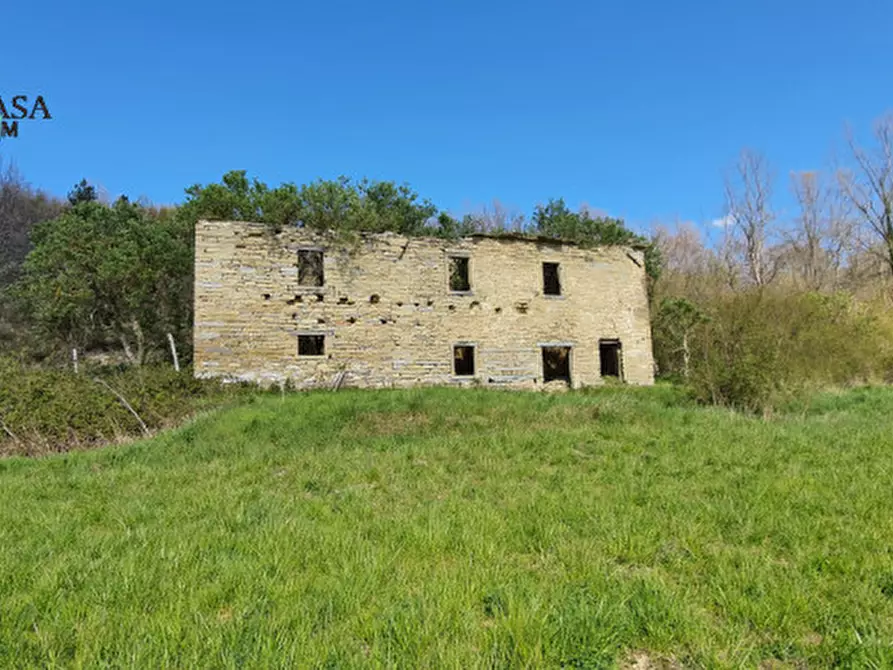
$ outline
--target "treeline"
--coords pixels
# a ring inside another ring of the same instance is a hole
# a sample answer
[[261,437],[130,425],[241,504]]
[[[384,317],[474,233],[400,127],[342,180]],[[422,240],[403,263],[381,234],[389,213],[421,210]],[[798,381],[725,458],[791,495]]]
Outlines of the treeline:
[[[893,264],[893,116],[878,121],[871,143],[865,147],[850,139],[851,168],[793,174],[788,185],[780,184],[766,157],[746,150],[725,182],[726,216],[703,229],[692,225],[656,228],[650,237],[634,234],[622,221],[584,209],[573,212],[562,199],[552,199],[527,215],[495,205],[458,218],[440,209],[405,184],[343,178],[272,187],[240,170],[226,173],[220,182],[190,186],[181,205],[164,208],[122,197],[107,203],[83,180],[62,201],[30,187],[14,169],[3,170],[0,185],[0,354],[20,366],[69,367],[72,349],[80,351],[82,366],[138,369],[148,363],[169,362],[168,335],[173,337],[185,367],[191,356],[194,223],[200,218],[261,221],[275,231],[294,226],[348,237],[363,231],[454,237],[477,232],[509,231],[544,235],[585,245],[632,244],[645,246],[658,376],[685,382],[702,401],[759,411],[773,408],[795,394],[818,386],[887,381],[893,377],[893,322],[890,311]],[[784,212],[778,195],[788,187],[797,211]],[[11,410],[0,405],[0,418]]]
[[[790,174],[787,185],[780,182],[768,159],[755,151],[743,151],[725,183],[726,216],[702,228],[689,224],[655,229],[654,240],[662,256],[663,273],[653,300],[653,330],[659,374],[686,382],[702,400],[765,412],[800,392],[822,386],[893,381],[893,317],[891,313],[893,266],[893,115],[877,120],[871,142],[863,146],[848,136],[849,167]],[[780,204],[783,189],[787,187],[794,210],[786,212]]]

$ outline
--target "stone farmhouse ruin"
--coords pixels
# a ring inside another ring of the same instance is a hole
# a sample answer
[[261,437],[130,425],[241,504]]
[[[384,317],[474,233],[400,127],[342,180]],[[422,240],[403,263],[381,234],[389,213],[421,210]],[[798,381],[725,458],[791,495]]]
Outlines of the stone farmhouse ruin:
[[653,364],[643,251],[628,247],[581,248],[561,241],[517,235],[475,235],[460,239],[404,237],[391,233],[362,235],[354,241],[319,235],[295,228],[276,233],[262,223],[201,221],[196,226],[194,357],[196,375],[250,380],[267,385],[291,381],[297,388],[382,387],[428,384],[537,388],[554,382],[576,387],[598,385],[613,377],[632,384],[653,384]]

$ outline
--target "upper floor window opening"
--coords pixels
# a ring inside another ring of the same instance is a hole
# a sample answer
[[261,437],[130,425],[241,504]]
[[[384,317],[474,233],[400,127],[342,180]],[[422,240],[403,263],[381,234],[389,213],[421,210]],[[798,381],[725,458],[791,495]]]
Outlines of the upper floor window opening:
[[305,286],[320,287],[324,285],[323,251],[315,249],[302,249],[298,251],[298,286]]
[[543,262],[543,289],[544,295],[548,295],[557,296],[562,294],[561,287],[559,269],[559,263],[555,262]]
[[470,259],[466,256],[449,256],[449,283],[450,291],[457,292],[467,292],[471,290],[470,277]]

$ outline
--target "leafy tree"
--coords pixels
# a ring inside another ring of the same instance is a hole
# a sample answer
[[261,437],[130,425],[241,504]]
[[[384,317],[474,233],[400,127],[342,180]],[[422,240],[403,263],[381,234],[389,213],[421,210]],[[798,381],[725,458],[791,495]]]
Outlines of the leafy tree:
[[456,238],[470,235],[476,232],[480,232],[480,228],[478,220],[473,215],[466,215],[460,220],[453,217],[448,212],[440,212],[437,218],[436,226],[430,227],[426,233],[435,236],[450,238]]
[[422,200],[409,186],[369,180],[354,181],[346,177],[330,180],[319,180],[299,187],[289,182],[273,188],[256,179],[249,181],[245,171],[231,171],[224,175],[221,183],[197,184],[187,189],[187,200],[183,207],[185,217],[194,221],[200,218],[246,220],[268,223],[275,229],[296,226],[320,232],[392,232],[409,235],[424,234],[429,221],[437,214],[437,208],[427,200]]
[[566,205],[563,199],[551,199],[544,205],[537,205],[533,217],[534,230],[539,234],[576,243],[585,246],[610,245],[626,245],[643,247],[645,254],[645,269],[652,285],[660,277],[661,265],[659,249],[654,242],[629,230],[621,219],[599,216],[594,217],[587,211],[573,212]]
[[[274,188],[257,179],[249,179],[244,170],[227,172],[219,183],[197,184],[186,189],[187,199],[182,208],[184,218],[194,221],[200,218],[265,222],[277,230],[292,226],[323,232],[349,233],[366,232],[392,232],[409,236],[428,235],[451,237],[489,230],[526,229],[523,217],[495,204],[492,212],[466,215],[460,220],[438,210],[429,200],[423,199],[407,185],[389,181],[355,180],[343,176],[333,180],[319,180],[300,186],[288,182]],[[646,248],[646,264],[650,277],[655,280],[660,268],[658,249],[646,239],[633,233],[618,219],[591,216],[588,212],[571,212],[560,198],[537,208],[533,222],[534,229],[541,234],[583,244],[617,244],[640,245]]]
[[[707,322],[708,318],[700,308],[686,298],[664,298],[655,314],[653,323],[655,356],[660,366],[662,375],[680,373],[683,378],[688,380],[691,370],[692,345],[691,340],[694,329],[700,324]],[[681,366],[679,359],[681,355]]]
[[186,189],[187,200],[182,208],[187,218],[205,218],[221,220],[260,220],[262,215],[261,199],[267,195],[267,186],[256,180],[249,182],[244,171],[230,171],[223,176],[221,183],[212,183],[204,186],[196,184]]
[[33,247],[24,265],[22,278],[15,288],[15,293],[36,327],[46,338],[69,346],[92,347],[118,342],[131,362],[141,364],[153,347],[163,347],[166,333],[173,332],[186,342],[191,317],[192,247],[192,227],[170,210],[153,210],[121,198],[111,206],[84,198],[56,218],[37,225],[32,234]]
[[70,205],[74,206],[80,203],[91,202],[97,200],[98,198],[95,187],[89,184],[86,179],[82,179],[78,184],[76,184],[68,194],[68,201]]

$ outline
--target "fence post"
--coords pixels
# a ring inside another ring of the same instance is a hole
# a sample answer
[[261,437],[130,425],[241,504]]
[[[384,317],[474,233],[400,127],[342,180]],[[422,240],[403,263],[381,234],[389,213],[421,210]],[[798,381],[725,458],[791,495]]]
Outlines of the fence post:
[[175,341],[172,334],[168,332],[167,337],[169,342],[174,365],[175,371],[179,373],[180,371],[180,367]]

